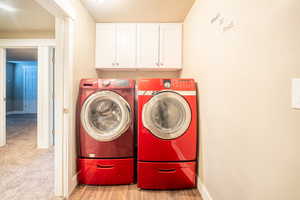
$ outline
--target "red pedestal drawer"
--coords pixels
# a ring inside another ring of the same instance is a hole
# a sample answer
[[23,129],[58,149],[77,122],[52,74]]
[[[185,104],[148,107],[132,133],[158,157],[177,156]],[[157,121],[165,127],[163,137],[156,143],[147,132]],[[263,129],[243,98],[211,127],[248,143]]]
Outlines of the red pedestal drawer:
[[78,168],[79,172],[78,176],[78,180],[80,184],[95,185],[111,185],[130,184],[134,182],[134,159],[128,159],[78,159]]
[[138,162],[138,187],[144,189],[177,189],[192,188],[196,187],[196,162],[159,162],[161,163],[153,162]]

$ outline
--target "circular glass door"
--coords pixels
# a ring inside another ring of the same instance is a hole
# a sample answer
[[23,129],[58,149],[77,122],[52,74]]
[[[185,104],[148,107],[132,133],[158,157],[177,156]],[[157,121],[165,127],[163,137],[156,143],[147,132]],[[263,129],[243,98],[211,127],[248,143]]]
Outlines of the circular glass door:
[[152,134],[162,139],[174,139],[179,137],[185,133],[188,128],[191,121],[191,111],[189,106],[187,102],[183,97],[176,93],[172,92],[162,92],[150,98],[150,101],[145,104],[142,111],[142,118],[143,124],[146,128],[150,130]]
[[131,121],[131,110],[129,105],[127,101],[117,93],[110,91],[100,91],[91,95],[84,103],[81,112],[81,120],[83,127],[88,134],[93,138],[99,141],[111,141],[116,139],[126,132],[130,125]]

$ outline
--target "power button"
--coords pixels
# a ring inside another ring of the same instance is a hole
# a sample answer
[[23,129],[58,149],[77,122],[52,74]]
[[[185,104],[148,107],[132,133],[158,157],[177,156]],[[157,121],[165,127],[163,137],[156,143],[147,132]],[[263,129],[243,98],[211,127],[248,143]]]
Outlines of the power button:
[[171,88],[171,80],[164,80],[163,82],[164,88],[168,88],[167,89]]
[[112,83],[108,80],[104,80],[102,83],[102,85],[105,87],[107,87]]

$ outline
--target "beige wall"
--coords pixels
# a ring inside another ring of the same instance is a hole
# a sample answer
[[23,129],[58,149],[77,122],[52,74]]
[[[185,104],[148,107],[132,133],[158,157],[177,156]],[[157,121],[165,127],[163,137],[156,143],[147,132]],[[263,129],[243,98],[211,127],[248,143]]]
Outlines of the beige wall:
[[[299,145],[300,137],[300,111],[291,109],[291,78],[300,76],[300,1],[296,0],[238,0],[197,0],[184,22],[184,69],[181,77],[193,77],[198,81],[200,98],[200,131],[201,137],[200,172],[201,180],[205,185],[214,200],[300,200],[300,161],[299,157],[300,151]],[[233,19],[236,27],[225,32],[221,31],[217,23],[211,24],[211,20],[219,11],[225,20]]]
[[182,0],[178,1],[170,0],[106,0],[101,3],[89,0],[82,0],[83,3],[94,17],[97,22],[161,22],[182,22],[189,11],[195,0]]
[[[97,76],[96,71],[94,67],[95,53],[95,23],[93,19],[89,14],[85,8],[84,8],[79,0],[73,0],[72,6],[74,7],[76,15],[75,18],[75,50],[74,54],[75,58],[74,63],[74,81],[73,94],[74,106],[76,104],[78,93],[80,79],[85,78],[96,78]],[[75,109],[72,116],[74,118],[72,119],[74,130],[71,132],[73,133],[71,139],[72,142],[71,147],[72,156],[71,160],[73,161],[72,166],[72,174],[75,175],[76,173],[76,160],[77,156],[76,149],[76,142],[75,119]]]
[[51,39],[55,38],[55,31],[46,31],[38,32],[40,31],[35,31],[33,32],[0,32],[0,39],[40,39],[51,38]]

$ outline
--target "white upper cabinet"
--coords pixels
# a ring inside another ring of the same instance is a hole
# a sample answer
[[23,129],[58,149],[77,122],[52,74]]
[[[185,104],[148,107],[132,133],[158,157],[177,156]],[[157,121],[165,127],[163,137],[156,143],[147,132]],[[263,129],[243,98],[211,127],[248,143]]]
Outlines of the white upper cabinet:
[[159,65],[159,24],[138,24],[137,33],[137,66],[140,68],[149,68],[158,67]]
[[134,68],[136,65],[136,37],[137,29],[136,31],[137,25],[135,24],[117,24],[117,28],[116,33],[117,37],[116,58],[116,67]]
[[160,54],[159,59],[160,57],[160,61],[159,63],[161,67],[172,68],[181,68],[182,64],[182,24],[160,24]]
[[166,70],[179,70],[182,66],[182,24],[176,23],[141,23],[137,24],[131,23],[121,23],[117,24],[111,23],[101,23],[96,25],[96,68],[101,69],[136,69],[145,70],[149,69]]
[[106,67],[112,67],[115,65],[116,61],[116,26],[117,25],[108,23],[106,24],[97,24],[96,27],[96,66],[97,68]]

